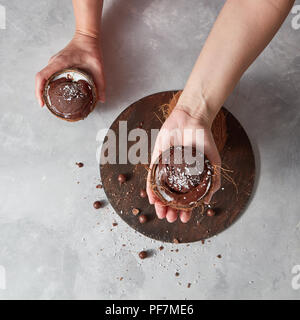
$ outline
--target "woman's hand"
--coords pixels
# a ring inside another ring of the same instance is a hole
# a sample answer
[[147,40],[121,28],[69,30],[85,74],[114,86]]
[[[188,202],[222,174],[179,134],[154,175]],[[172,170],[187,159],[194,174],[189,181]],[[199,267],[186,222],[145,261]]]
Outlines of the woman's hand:
[[[221,164],[221,160],[211,132],[210,126],[205,120],[193,118],[185,111],[177,107],[176,107],[164,123],[157,137],[151,160],[150,168],[151,169],[154,162],[162,152],[166,150],[173,145],[185,145],[194,146],[199,143],[198,139],[196,142],[196,130],[201,128],[205,138],[200,140],[204,141],[204,145],[200,146],[210,161],[215,167],[213,179],[213,186],[208,195],[204,198],[204,202],[208,204],[210,201],[213,195],[220,187],[220,178],[219,169]],[[163,205],[153,192],[150,186],[150,170],[149,171],[147,181],[147,192],[150,204],[154,204],[158,218],[162,219],[166,218],[168,222],[172,223],[177,220],[178,214],[183,223],[188,222],[191,217],[191,211],[180,211]],[[170,139],[170,135],[166,134],[174,130],[179,133]],[[184,129],[190,129],[189,134],[184,133]]]
[[39,72],[37,73],[35,87],[36,96],[41,106],[44,106],[43,93],[44,87],[47,80],[52,74],[65,68],[74,67],[81,69],[91,74],[97,88],[98,100],[105,103],[105,82],[103,66],[102,53],[99,39],[86,35],[75,33],[75,35],[68,45],[62,50],[50,58],[47,66]]

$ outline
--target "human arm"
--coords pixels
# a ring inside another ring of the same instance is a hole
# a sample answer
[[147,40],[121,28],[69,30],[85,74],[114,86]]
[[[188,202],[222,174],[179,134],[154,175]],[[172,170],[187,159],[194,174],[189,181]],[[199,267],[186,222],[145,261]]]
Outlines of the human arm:
[[[213,165],[217,168],[221,165],[220,157],[211,134],[211,126],[214,118],[244,72],[268,44],[276,33],[288,14],[294,2],[290,0],[228,0],[221,11],[207,39],[190,76],[175,108],[164,124],[162,128],[167,130],[176,127],[182,130],[188,127],[203,129],[204,133],[204,151]],[[159,218],[166,218],[170,222],[177,220],[178,212],[170,207],[163,206],[152,191],[149,183],[150,175],[148,175],[147,184],[147,191],[150,203],[154,205]],[[164,150],[164,146],[168,145],[167,136],[159,134],[153,151],[152,162],[156,159],[158,154]],[[215,170],[213,187],[205,200],[206,204],[210,202],[212,195],[220,188],[220,175],[219,170]],[[182,222],[187,222],[191,216],[191,211],[180,211],[179,215]],[[193,143],[192,139],[187,143]]]

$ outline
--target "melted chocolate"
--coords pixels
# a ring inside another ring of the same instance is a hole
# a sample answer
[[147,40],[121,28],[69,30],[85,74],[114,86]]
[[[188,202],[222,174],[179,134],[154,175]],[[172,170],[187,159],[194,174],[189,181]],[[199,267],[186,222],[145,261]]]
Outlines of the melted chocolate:
[[64,77],[50,82],[48,89],[48,93],[51,104],[50,109],[56,114],[60,117],[67,119],[75,120],[84,118],[92,111],[93,105],[93,96],[92,89],[89,83],[84,80],[74,81],[71,79]]
[[191,207],[205,196],[209,190],[211,183],[213,171],[212,167],[208,159],[201,153],[196,151],[195,147],[189,147],[177,146],[171,148],[160,155],[157,165],[153,167],[155,171],[153,177],[152,183],[161,200],[171,206],[178,207]]

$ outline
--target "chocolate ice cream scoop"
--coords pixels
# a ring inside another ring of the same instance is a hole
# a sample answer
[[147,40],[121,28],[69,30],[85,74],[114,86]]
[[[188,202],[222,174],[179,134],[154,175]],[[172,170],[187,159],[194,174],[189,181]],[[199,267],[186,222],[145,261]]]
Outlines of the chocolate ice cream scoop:
[[210,189],[212,181],[213,168],[206,156],[202,152],[198,151],[194,147],[182,146],[175,146],[177,147],[172,147],[161,154],[156,164],[153,165],[151,175],[151,185],[154,192],[163,203],[171,207],[178,209],[190,209],[196,206],[203,199]]
[[69,121],[77,121],[86,118],[90,112],[94,109],[96,100],[95,88],[94,84],[89,76],[81,71],[72,69],[72,72],[65,70],[53,75],[48,81],[45,87],[44,98],[47,106],[52,113],[59,117]]

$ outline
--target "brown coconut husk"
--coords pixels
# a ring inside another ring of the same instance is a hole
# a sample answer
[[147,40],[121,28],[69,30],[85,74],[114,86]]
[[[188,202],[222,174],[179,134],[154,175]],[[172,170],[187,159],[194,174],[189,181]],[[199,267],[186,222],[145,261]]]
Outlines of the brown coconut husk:
[[47,88],[50,83],[54,78],[63,73],[74,72],[74,71],[81,74],[87,78],[90,85],[91,85],[92,89],[93,99],[93,103],[91,108],[89,114],[95,109],[97,101],[97,95],[96,86],[94,82],[92,77],[87,73],[77,68],[68,68],[61,70],[51,75],[49,79],[47,81],[44,87],[43,94],[43,98],[48,110],[58,118],[69,122],[76,122],[84,119],[88,116],[84,117],[80,117],[73,119],[64,118],[64,117],[54,112],[49,104],[47,97]]
[[[221,109],[216,116],[212,124],[211,130],[219,153],[221,153],[225,145],[227,138],[227,131],[226,116],[223,110]],[[197,207],[201,207],[201,214],[204,210],[204,200],[206,196],[209,192],[200,200],[191,206],[187,207],[178,206],[175,202],[167,202],[160,194],[156,185],[154,181],[154,176],[156,168],[156,165],[153,165],[151,172],[151,187],[153,191],[161,202],[166,205],[171,207],[177,210],[192,210]],[[165,104],[161,106],[162,113],[164,118],[162,122],[166,120],[176,106],[182,91],[183,90],[179,90],[173,97],[168,104]],[[213,175],[220,170],[220,174],[222,174],[223,168],[218,168],[213,166],[214,170]],[[225,179],[230,180],[231,178],[227,172],[231,170],[225,170]],[[212,178],[212,182],[210,188],[213,188],[214,178]]]

